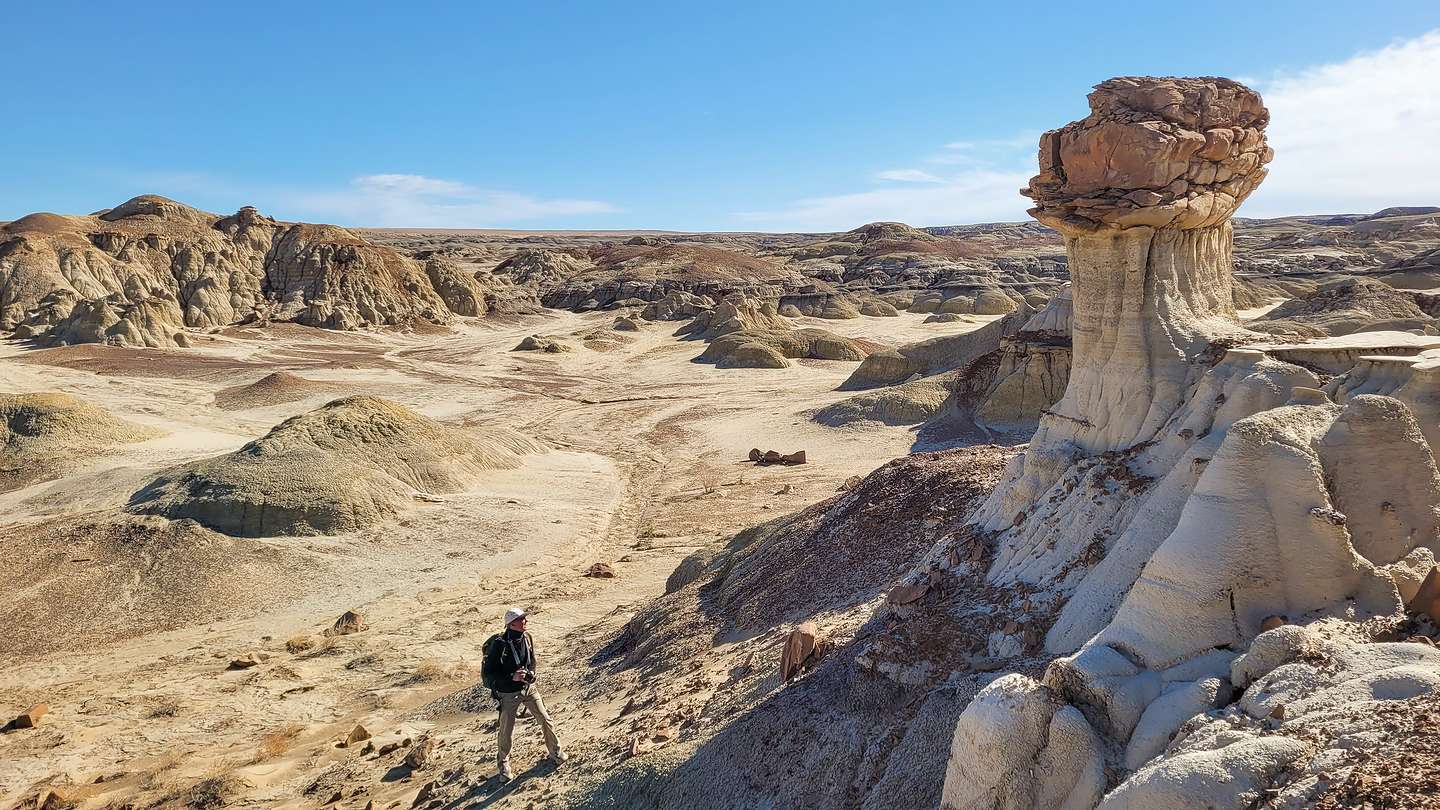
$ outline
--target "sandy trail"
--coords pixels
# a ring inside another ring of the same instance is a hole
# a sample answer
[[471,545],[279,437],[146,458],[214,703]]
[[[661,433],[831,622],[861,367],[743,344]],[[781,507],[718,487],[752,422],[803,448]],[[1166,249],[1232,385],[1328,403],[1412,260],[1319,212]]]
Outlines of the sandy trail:
[[[554,312],[541,317],[466,323],[442,334],[340,334],[308,329],[230,329],[181,354],[103,349],[32,351],[13,344],[0,347],[0,390],[67,392],[168,434],[94,460],[72,476],[0,496],[6,524],[25,524],[59,514],[115,509],[157,469],[238,448],[282,420],[325,403],[329,394],[240,412],[214,407],[214,392],[281,370],[335,385],[339,393],[377,393],[437,419],[474,426],[503,425],[545,440],[556,449],[514,470],[488,474],[473,490],[416,508],[369,530],[338,536],[254,540],[291,560],[289,598],[239,607],[210,621],[86,649],[4,657],[0,672],[4,712],[45,701],[53,711],[35,732],[0,735],[0,799],[16,801],[42,783],[81,784],[93,807],[134,793],[176,791],[202,777],[231,773],[240,779],[236,801],[256,806],[315,806],[330,782],[360,785],[382,807],[419,785],[385,779],[331,742],[358,721],[377,735],[397,729],[413,733],[433,723],[476,753],[476,768],[487,769],[494,734],[475,734],[475,715],[410,720],[414,708],[475,683],[481,648],[506,604],[529,605],[548,677],[545,690],[568,745],[582,760],[587,749],[608,745],[600,707],[577,705],[567,698],[585,676],[585,661],[575,658],[599,623],[611,625],[660,591],[678,561],[701,544],[830,496],[841,482],[908,451],[914,435],[904,428],[830,429],[811,422],[807,412],[847,396],[832,389],[855,368],[851,363],[802,361],[783,371],[723,370],[690,362],[704,344],[671,338],[674,324],[651,324],[618,349],[550,354],[508,351],[529,333],[571,335],[609,325],[614,314]],[[894,344],[973,329],[987,319],[923,325],[923,315],[804,323]],[[363,612],[371,629],[296,653],[285,649],[288,638],[318,633],[347,608]],[[751,447],[808,451],[810,465],[759,469],[743,461]],[[517,733],[517,762],[533,760],[541,749],[528,724]],[[270,657],[254,669],[226,671],[229,659],[254,650]],[[582,576],[594,561],[614,564],[614,580]],[[0,562],[6,582],[24,574]]]

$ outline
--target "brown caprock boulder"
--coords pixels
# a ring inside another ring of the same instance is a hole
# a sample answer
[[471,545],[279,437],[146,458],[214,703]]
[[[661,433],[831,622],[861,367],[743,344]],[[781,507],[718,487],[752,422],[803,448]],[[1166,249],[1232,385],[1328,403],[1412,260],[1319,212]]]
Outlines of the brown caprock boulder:
[[781,682],[788,682],[816,664],[829,648],[829,642],[822,637],[817,625],[813,622],[805,622],[793,629],[786,640],[782,652],[780,668]]

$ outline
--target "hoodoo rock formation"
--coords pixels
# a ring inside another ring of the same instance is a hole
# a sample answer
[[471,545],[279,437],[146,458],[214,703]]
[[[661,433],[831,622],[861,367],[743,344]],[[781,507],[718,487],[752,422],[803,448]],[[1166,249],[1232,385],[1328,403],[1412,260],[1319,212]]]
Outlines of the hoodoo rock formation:
[[[1064,235],[1071,276],[1073,354],[1066,394],[1040,416],[1038,430],[959,539],[942,539],[920,570],[966,577],[980,573],[998,595],[984,597],[1018,624],[1042,629],[1034,642],[1052,659],[1037,678],[1016,672],[988,681],[958,720],[941,805],[946,808],[1245,807],[1268,793],[1302,805],[1324,786],[1313,775],[1335,740],[1338,707],[1348,701],[1409,699],[1440,685],[1435,652],[1419,645],[1375,644],[1356,619],[1396,620],[1434,560],[1440,485],[1431,435],[1435,382],[1418,347],[1385,346],[1327,384],[1312,370],[1280,359],[1284,349],[1239,325],[1233,306],[1230,216],[1265,176],[1267,112],[1256,92],[1228,79],[1116,78],[1095,87],[1088,117],[1042,136],[1039,173],[1024,192],[1037,202],[1031,214]],[[989,639],[989,659],[1020,661],[1020,649],[1001,633]],[[1273,694],[1289,695],[1300,705],[1275,711]],[[955,544],[979,541],[988,554],[966,554]]]
[[[1273,155],[1262,134],[1269,115],[1255,92],[1224,78],[1151,81],[1123,78],[1102,82],[1090,96],[1091,116],[1041,137],[1040,170],[1025,192],[1037,203],[1030,213],[1065,236],[1073,289],[1074,383],[1054,411],[1075,445],[1091,453],[1132,446],[1153,434],[1176,409],[1199,360],[1223,340],[1239,338],[1231,290],[1231,215],[1266,175],[1265,165]],[[1057,420],[1048,420],[1040,430],[1057,427]]]

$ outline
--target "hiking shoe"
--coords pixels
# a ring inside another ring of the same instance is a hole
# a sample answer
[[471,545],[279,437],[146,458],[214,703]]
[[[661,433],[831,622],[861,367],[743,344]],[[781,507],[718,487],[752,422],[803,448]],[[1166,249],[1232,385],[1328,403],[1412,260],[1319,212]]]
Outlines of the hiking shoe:
[[550,755],[549,759],[556,765],[562,765],[569,759],[569,755],[563,751],[557,751]]
[[507,761],[499,764],[499,776],[502,781],[508,782],[514,780],[514,773],[509,762]]

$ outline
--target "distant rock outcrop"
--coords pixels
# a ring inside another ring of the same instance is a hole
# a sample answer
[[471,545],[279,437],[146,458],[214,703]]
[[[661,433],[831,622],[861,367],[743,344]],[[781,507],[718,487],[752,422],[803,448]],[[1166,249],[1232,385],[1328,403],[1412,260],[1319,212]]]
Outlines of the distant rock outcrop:
[[94,216],[33,214],[0,227],[0,329],[53,344],[101,342],[130,346],[165,347],[185,344],[184,331],[252,321],[280,320],[340,329],[406,324],[417,321],[446,324],[454,314],[477,315],[485,311],[484,290],[454,264],[436,258],[422,263],[335,226],[281,223],[247,207],[224,218],[160,197],[146,195]]
[[693,320],[676,330],[675,335],[701,339],[709,341],[732,332],[764,330],[787,330],[791,328],[790,323],[779,314],[776,304],[770,301],[756,301],[733,295],[710,309],[699,311]]
[[1365,331],[1409,330],[1434,331],[1435,320],[1417,305],[1416,295],[1368,278],[1346,277],[1322,283],[1312,292],[1301,294],[1279,305],[1263,316],[1246,324],[1249,329],[1276,334],[1303,337],[1340,336]]
[[566,309],[588,310],[612,307],[628,301],[656,302],[677,291],[718,300],[733,294],[762,299],[777,299],[784,289],[801,285],[802,276],[771,258],[753,256],[714,246],[672,243],[654,240],[658,243],[608,245],[590,250],[586,255],[589,266],[552,285],[542,293],[541,300],[547,306]]
[[411,504],[415,495],[453,493],[466,489],[483,471],[517,467],[523,454],[541,451],[544,445],[519,435],[500,431],[482,435],[440,424],[391,402],[373,397],[358,396],[338,400],[282,423],[265,435],[234,452],[167,471],[130,498],[131,511],[194,520],[229,535],[249,537],[341,533],[367,527]]

